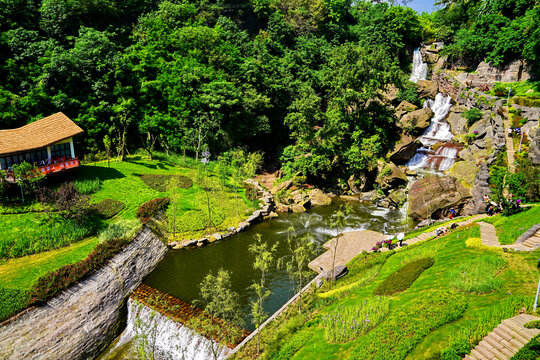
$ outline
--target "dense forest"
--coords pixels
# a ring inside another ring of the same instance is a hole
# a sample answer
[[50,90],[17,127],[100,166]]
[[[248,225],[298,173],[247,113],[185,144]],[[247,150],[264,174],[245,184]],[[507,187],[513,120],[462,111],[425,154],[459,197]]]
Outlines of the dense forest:
[[540,62],[540,6],[533,0],[442,1],[439,12],[421,15],[400,4],[339,0],[264,0],[219,2],[204,0],[183,1],[119,0],[0,0],[0,129],[14,128],[61,110],[87,131],[78,146],[88,155],[104,151],[103,138],[108,135],[119,152],[139,148],[196,154],[207,147],[213,154],[239,147],[264,151],[274,159],[279,159],[286,173],[300,172],[311,178],[345,177],[358,171],[375,168],[377,158],[383,157],[396,139],[394,115],[378,99],[391,83],[400,89],[398,97],[414,103],[419,102],[414,86],[408,80],[412,50],[423,41],[438,40],[447,43],[444,51],[452,61],[473,66],[484,59],[498,66],[516,58],[522,58],[538,69]]

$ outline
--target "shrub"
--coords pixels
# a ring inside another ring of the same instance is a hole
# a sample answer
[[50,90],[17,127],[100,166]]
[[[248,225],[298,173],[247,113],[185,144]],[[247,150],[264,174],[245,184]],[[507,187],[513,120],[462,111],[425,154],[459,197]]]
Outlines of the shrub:
[[112,199],[105,199],[95,204],[92,207],[101,218],[105,219],[109,219],[113,217],[125,208],[125,204],[120,201]]
[[178,178],[178,186],[185,189],[189,188],[194,184],[191,178],[181,175],[173,175],[151,174],[143,174],[138,176],[145,184],[151,188],[160,192],[164,192],[168,190],[169,183],[170,179],[174,176]]
[[350,354],[349,359],[404,359],[409,352],[426,336],[436,328],[460,318],[468,305],[464,296],[454,291],[433,291],[421,296],[417,297],[393,310],[385,321],[366,335],[355,340],[357,345]]
[[430,267],[434,264],[434,258],[430,257],[426,257],[412,262],[404,266],[386,278],[377,288],[374,293],[376,295],[391,295],[405,290],[412,285],[412,284],[422,272]]
[[524,324],[524,327],[530,329],[540,329],[540,320],[533,320],[535,321],[531,321]]
[[73,184],[74,186],[80,194],[85,195],[89,195],[96,192],[100,189],[101,186],[101,182],[99,178],[94,178],[96,179],[87,179],[75,180]]
[[99,234],[98,238],[100,243],[102,243],[116,239],[120,239],[129,240],[133,238],[140,229],[140,224],[135,220],[122,220],[111,224],[104,230]]
[[300,332],[293,335],[285,345],[281,347],[279,351],[276,355],[272,357],[272,360],[285,360],[289,359],[302,347],[303,347],[312,336],[312,334],[308,332]]
[[397,99],[399,102],[406,101],[415,105],[418,106],[420,105],[420,98],[418,92],[417,87],[415,83],[409,81],[405,84],[404,88],[398,90]]
[[359,336],[367,333],[378,325],[388,313],[390,305],[390,301],[388,297],[376,297],[374,298],[369,298],[358,305],[350,306],[342,306],[334,310],[332,313],[323,315],[321,323],[325,330],[325,338],[328,343],[346,343],[355,339]]
[[169,198],[156,198],[145,203],[140,206],[137,211],[137,216],[141,221],[142,223],[146,223],[151,218],[163,211],[168,207],[169,203]]
[[0,287],[0,322],[5,320],[24,309],[28,306],[29,298],[29,294],[27,290],[17,289],[12,289],[8,288]]
[[528,311],[532,310],[533,299],[522,296],[511,296],[492,307],[486,312],[481,313],[478,318],[468,320],[463,327],[451,335],[449,346],[441,351],[441,360],[456,360],[461,359],[466,355],[487,335],[504,319],[514,316],[520,313],[524,306]]
[[451,281],[450,285],[456,289],[470,293],[481,294],[489,293],[498,289],[502,283],[500,279],[495,277],[501,269],[505,266],[506,262],[503,258],[498,255],[492,254],[485,254],[462,263],[450,272]]
[[89,203],[89,197],[86,195],[81,195],[73,183],[63,183],[56,191],[48,189],[44,187],[40,188],[39,193],[39,200],[44,203],[52,204],[57,210],[59,210],[66,219],[74,219],[80,222],[87,216],[91,210],[91,207]]
[[124,248],[130,241],[121,237],[120,239],[113,239],[97,245],[93,252],[88,255],[87,258],[77,263],[64,266],[57,270],[49,273],[39,278],[30,291],[30,304],[42,303],[50,299],[60,292],[66,289],[71,285],[89,275],[100,268],[110,259]]
[[534,338],[517,352],[510,360],[534,360],[540,358],[540,334]]
[[482,118],[483,115],[481,111],[477,108],[472,108],[463,113],[463,115],[467,120],[468,126],[470,126]]

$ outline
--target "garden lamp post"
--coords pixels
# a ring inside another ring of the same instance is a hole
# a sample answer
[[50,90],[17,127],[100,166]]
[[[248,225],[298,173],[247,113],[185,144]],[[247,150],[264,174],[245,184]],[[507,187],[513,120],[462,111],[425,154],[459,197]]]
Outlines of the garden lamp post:
[[[539,281],[537,288],[537,291],[534,304],[533,307],[533,311],[537,311],[536,310],[538,304],[538,300],[540,289],[540,278]],[[540,270],[540,260],[539,258],[537,268],[539,268]]]

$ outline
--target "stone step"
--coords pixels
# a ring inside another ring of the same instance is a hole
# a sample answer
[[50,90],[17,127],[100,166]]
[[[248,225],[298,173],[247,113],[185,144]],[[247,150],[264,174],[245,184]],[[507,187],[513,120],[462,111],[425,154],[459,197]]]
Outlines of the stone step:
[[515,353],[515,352],[506,347],[504,347],[499,351],[506,356],[502,359],[510,359]]
[[471,355],[475,358],[479,360],[483,360],[485,358],[481,353],[476,350],[476,348],[471,351]]
[[[506,323],[502,322],[499,326],[505,328],[506,331],[511,335],[513,340],[517,340],[520,343],[524,345],[529,341],[524,337],[524,336],[520,334],[510,326]],[[510,342],[512,341],[510,340],[506,339]]]
[[483,341],[479,343],[475,348],[482,356],[488,359],[491,359],[492,356],[491,347],[487,347],[490,345],[488,345]]
[[494,349],[500,349],[504,346],[500,344],[493,335],[489,335],[483,339],[482,342],[486,342],[488,344]]
[[530,333],[529,329],[524,328],[523,325],[524,321],[523,323],[522,321],[518,322],[515,320],[511,319],[507,319],[502,322],[507,326],[510,327],[519,335],[517,336],[522,336],[524,340],[528,341],[527,335],[531,334]]

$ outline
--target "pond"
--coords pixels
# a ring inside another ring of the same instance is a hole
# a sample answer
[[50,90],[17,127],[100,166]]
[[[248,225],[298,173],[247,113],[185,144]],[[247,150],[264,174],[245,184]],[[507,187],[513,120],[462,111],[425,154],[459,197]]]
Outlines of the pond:
[[[253,270],[254,256],[248,250],[249,245],[255,242],[255,235],[260,234],[263,240],[272,244],[278,243],[276,258],[288,255],[287,232],[292,225],[297,235],[309,233],[320,246],[319,254],[323,252],[322,244],[337,234],[331,228],[331,216],[343,202],[335,198],[331,206],[313,208],[302,214],[284,214],[277,218],[265,221],[229,238],[198,248],[170,251],[159,265],[145,280],[146,284],[190,303],[199,298],[199,284],[210,271],[216,274],[220,267],[231,272],[232,289],[239,293],[241,305],[245,310],[245,314],[249,314],[249,299],[255,295],[250,286],[253,282],[258,280],[260,272]],[[397,210],[390,210],[356,202],[352,204],[352,213],[347,216],[345,231],[364,230],[382,231],[386,223],[389,234],[403,231],[403,214]],[[268,284],[273,294],[266,300],[264,307],[267,313],[271,314],[280,308],[295,292],[288,275],[285,270],[273,266],[267,276]],[[251,331],[254,327],[246,316],[246,328]]]
[[[255,328],[249,318],[249,300],[254,296],[254,292],[250,287],[253,282],[259,280],[259,273],[252,268],[254,257],[248,250],[249,245],[255,242],[255,235],[260,234],[263,240],[272,244],[278,243],[275,259],[288,255],[287,246],[287,231],[292,226],[298,236],[310,233],[314,241],[319,244],[319,254],[323,252],[322,244],[337,234],[331,228],[331,217],[344,202],[335,197],[331,205],[324,207],[315,207],[302,214],[284,214],[277,218],[265,221],[255,225],[245,231],[220,241],[199,248],[195,248],[169,251],[167,255],[151,274],[145,279],[144,283],[189,303],[199,298],[199,284],[209,272],[216,273],[221,268],[231,272],[232,289],[239,293],[241,305],[244,310],[246,324],[245,328],[251,331]],[[352,213],[347,216],[344,231],[365,230],[383,231],[386,225],[388,233],[393,234],[408,230],[412,224],[405,224],[405,216],[401,211],[381,208],[368,203],[352,202]],[[286,271],[273,266],[267,275],[268,285],[272,292],[263,307],[270,316],[291,298],[295,291]],[[134,350],[132,340],[119,346],[114,343],[100,356],[98,360],[130,359]]]

